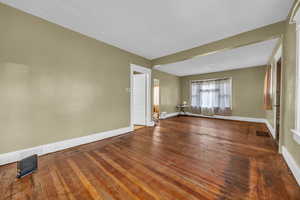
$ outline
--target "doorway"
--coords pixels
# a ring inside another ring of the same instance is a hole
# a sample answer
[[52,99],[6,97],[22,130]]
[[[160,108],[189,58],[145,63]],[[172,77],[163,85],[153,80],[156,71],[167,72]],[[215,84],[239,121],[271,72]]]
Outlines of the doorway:
[[280,119],[281,112],[280,108],[281,102],[281,70],[281,59],[280,57],[276,64],[276,85],[275,102],[274,106],[275,110],[275,128],[276,140],[277,144],[279,144],[280,134]]
[[146,68],[138,65],[131,64],[130,75],[130,111],[130,124],[132,131],[136,127],[137,129],[146,126],[153,126],[154,123],[152,122],[151,113],[151,69]]
[[159,79],[153,79],[153,117],[155,121],[158,121],[160,116],[160,92]]

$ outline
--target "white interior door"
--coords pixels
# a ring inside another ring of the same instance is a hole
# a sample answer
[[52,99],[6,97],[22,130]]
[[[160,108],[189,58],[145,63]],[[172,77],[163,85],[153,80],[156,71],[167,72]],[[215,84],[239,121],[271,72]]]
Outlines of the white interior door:
[[146,75],[144,74],[134,74],[133,77],[133,124],[138,125],[146,125]]

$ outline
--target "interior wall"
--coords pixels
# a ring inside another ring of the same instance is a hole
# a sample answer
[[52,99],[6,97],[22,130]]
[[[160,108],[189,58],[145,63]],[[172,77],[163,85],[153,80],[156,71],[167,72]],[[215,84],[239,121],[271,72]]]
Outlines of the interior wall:
[[286,28],[286,32],[283,39],[283,65],[282,69],[283,77],[283,83],[282,88],[283,92],[282,97],[282,104],[283,108],[282,119],[282,127],[280,136],[281,138],[281,145],[285,146],[297,163],[300,168],[300,145],[293,139],[293,135],[291,129],[295,129],[295,103],[296,81],[296,42],[297,44],[296,35],[296,25],[287,23]]
[[157,79],[159,80],[160,92],[160,112],[164,112],[171,113],[177,112],[176,106],[180,103],[181,96],[180,91],[181,90],[179,77],[163,72],[156,70],[152,69],[152,77],[153,79]]
[[130,123],[130,95],[129,91],[130,83],[130,63],[151,68],[151,62],[143,58],[61,27],[2,4],[0,4],[0,91],[0,117],[1,137],[0,154],[21,149],[101,132],[119,128],[128,127]]
[[182,96],[181,101],[186,101],[190,103],[190,81],[195,80],[215,79],[217,78],[232,77],[232,115],[235,116],[246,117],[261,118],[265,118],[265,112],[263,108],[263,101],[264,81],[266,66],[257,66],[259,67],[254,67],[234,70],[204,74],[180,77],[181,83],[181,92]]

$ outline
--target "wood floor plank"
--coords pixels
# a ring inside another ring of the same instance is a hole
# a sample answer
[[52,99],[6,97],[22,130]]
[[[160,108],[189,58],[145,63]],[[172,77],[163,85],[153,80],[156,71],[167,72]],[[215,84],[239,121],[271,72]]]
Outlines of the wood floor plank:
[[71,200],[75,200],[75,198],[72,193],[70,189],[60,176],[57,171],[58,170],[53,169],[50,173],[55,187],[58,195],[57,199],[60,200],[66,199]]
[[[126,163],[130,163],[133,167],[136,167],[135,171],[141,170],[145,174],[149,174],[150,177],[155,179],[160,182],[155,184],[165,183],[165,181],[169,181],[167,185],[176,182],[181,183],[185,186],[182,188],[191,193],[196,197],[203,199],[214,199],[218,195],[214,195],[215,193],[211,191],[207,192],[205,188],[210,188],[203,185],[204,183],[196,182],[187,177],[182,173],[176,171],[171,168],[164,161],[158,162],[161,160],[154,160],[147,157],[147,160],[145,160],[145,156],[141,155],[127,151],[124,149],[119,149],[115,146],[109,146],[110,152],[113,152],[109,155],[114,155],[119,158],[122,162],[126,161]],[[163,189],[168,189],[171,187],[166,187],[163,185]],[[174,193],[174,191],[166,191],[170,193]],[[175,188],[175,189],[176,192],[179,189]],[[191,190],[195,190],[191,192]]]
[[68,160],[67,160],[71,167],[74,171],[76,175],[77,175],[84,186],[88,191],[93,199],[98,200],[103,200],[102,196],[97,191],[92,185],[82,172],[81,172],[79,167],[77,166],[75,162],[70,159]]
[[148,195],[143,191],[136,185],[132,182],[126,179],[123,175],[119,173],[104,161],[104,160],[97,156],[97,154],[93,152],[92,152],[88,154],[85,154],[102,170],[119,184],[123,189],[127,191],[130,196],[134,199],[155,199]]
[[132,174],[130,173],[120,165],[114,161],[104,154],[100,152],[94,152],[98,155],[108,163],[114,168],[120,172],[121,173],[125,175],[130,181],[135,183],[139,185],[143,190],[149,194],[155,198],[153,199],[160,199],[160,197],[151,189],[147,186],[144,181],[139,179]]
[[256,123],[192,117],[174,117],[165,120],[161,120],[157,126],[138,129],[131,133],[46,155],[39,158],[39,171],[22,179],[16,179],[16,163],[0,167],[0,200],[97,200],[214,200],[300,200],[300,189],[281,155],[277,151],[277,146],[271,136],[257,136],[256,131],[269,131],[264,124]]

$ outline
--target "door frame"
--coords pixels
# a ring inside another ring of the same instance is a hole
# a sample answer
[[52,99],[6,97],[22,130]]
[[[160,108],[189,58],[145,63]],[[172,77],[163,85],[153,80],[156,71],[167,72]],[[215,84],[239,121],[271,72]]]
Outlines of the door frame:
[[[274,56],[275,70],[276,74],[275,79],[276,77],[275,86],[273,87],[277,88],[277,64],[281,58],[281,74],[280,93],[280,99],[277,99],[276,98],[276,102],[272,102],[272,104],[276,103],[277,105],[278,100],[280,101],[280,110],[279,129],[279,135],[278,150],[280,154],[282,151],[283,141],[282,143],[283,134],[282,136],[283,130],[283,124],[282,126],[283,118],[283,97],[283,69],[283,56],[282,39],[280,42],[280,45],[276,52]],[[276,110],[274,110],[279,108],[276,108],[272,111],[274,111],[274,122],[275,138],[276,136]],[[274,139],[277,140],[277,138]]]
[[134,129],[133,118],[134,113],[133,108],[133,78],[134,72],[139,72],[145,74],[146,80],[146,126],[154,126],[154,123],[151,116],[152,115],[151,108],[151,72],[152,70],[148,68],[144,67],[134,64],[130,64],[130,126],[133,131]]

